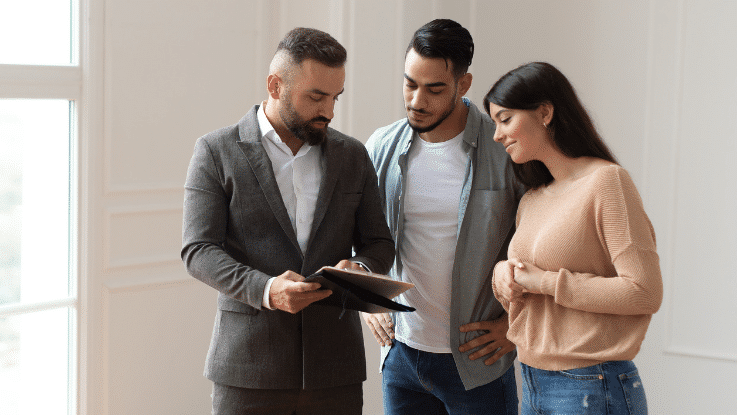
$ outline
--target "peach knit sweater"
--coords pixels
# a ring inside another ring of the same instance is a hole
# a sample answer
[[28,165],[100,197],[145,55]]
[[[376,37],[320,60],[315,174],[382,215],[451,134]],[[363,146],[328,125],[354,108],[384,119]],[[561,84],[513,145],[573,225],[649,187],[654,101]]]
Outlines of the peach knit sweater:
[[654,232],[635,186],[627,172],[619,166],[612,165],[599,168],[578,180],[563,194],[552,194],[544,187],[528,191],[521,200],[517,216],[517,228],[508,251],[509,257],[533,264],[546,271],[541,286],[542,294],[529,294],[521,301],[510,303],[499,299],[509,314],[510,324],[508,338],[517,345],[519,360],[528,365],[543,370],[560,370],[590,366],[606,361],[632,360],[639,351],[652,315],[659,309],[662,299],[662,284]]

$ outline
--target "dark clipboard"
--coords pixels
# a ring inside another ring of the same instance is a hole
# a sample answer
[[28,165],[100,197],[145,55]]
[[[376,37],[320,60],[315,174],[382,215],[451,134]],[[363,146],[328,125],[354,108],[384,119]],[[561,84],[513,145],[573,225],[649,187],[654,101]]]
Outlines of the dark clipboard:
[[411,288],[414,284],[394,280],[385,275],[366,272],[342,269],[331,267],[324,267],[306,278],[305,282],[319,282],[323,289],[330,289],[333,293],[328,297],[312,304],[325,305],[371,313],[382,313],[395,311],[402,312],[413,312],[415,308],[392,301],[391,299]]

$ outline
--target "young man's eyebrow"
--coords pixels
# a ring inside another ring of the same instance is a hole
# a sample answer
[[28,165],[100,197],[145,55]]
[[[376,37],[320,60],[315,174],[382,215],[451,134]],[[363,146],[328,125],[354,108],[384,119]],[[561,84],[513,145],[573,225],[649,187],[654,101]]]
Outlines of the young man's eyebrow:
[[[438,87],[447,86],[447,83],[443,82],[435,82],[433,83],[426,84],[423,86],[432,88],[433,87]],[[404,76],[407,80],[413,83],[417,84],[417,82],[410,77],[405,73]]]

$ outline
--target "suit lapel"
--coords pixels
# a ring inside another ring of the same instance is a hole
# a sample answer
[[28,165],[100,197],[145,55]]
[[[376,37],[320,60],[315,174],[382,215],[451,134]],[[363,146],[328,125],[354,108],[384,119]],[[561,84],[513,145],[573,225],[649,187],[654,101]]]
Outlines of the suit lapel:
[[254,106],[239,122],[239,131],[240,139],[237,143],[242,151],[273,213],[281,227],[297,250],[301,255],[301,249],[298,242],[296,234],[293,228],[275,178],[270,160],[261,142],[261,136],[256,113],[258,106]]
[[323,172],[324,172],[317,199],[310,237],[307,247],[309,249],[317,230],[325,216],[337,183],[343,160],[340,156],[343,152],[343,142],[331,136],[330,130],[328,136],[322,148],[323,152],[322,163]]

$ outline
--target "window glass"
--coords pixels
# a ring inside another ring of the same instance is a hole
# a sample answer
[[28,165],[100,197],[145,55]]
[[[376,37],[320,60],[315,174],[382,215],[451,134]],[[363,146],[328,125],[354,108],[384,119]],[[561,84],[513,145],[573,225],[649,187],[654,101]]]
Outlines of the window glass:
[[70,365],[71,339],[70,322],[74,320],[68,307],[47,311],[0,318],[0,414],[67,414],[72,386]]
[[65,65],[71,63],[72,50],[72,5],[71,0],[0,0],[0,58],[0,64],[53,65]]
[[70,297],[70,141],[70,102],[66,100],[0,100],[0,189],[0,282],[0,305],[19,303],[33,303]]

